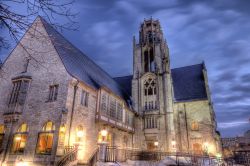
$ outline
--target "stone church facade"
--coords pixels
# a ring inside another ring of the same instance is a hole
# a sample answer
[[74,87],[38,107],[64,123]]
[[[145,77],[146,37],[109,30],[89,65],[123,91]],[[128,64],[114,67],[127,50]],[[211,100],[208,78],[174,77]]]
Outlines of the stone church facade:
[[41,17],[37,17],[15,48],[1,65],[0,72],[0,164],[13,165],[17,162],[24,161],[33,165],[52,165],[64,155],[67,149],[78,147],[77,159],[79,163],[87,163],[98,149],[99,145],[115,146],[121,149],[127,149],[147,151],[157,151],[191,153],[215,155],[220,152],[220,137],[216,129],[216,122],[209,91],[205,63],[173,69],[170,70],[169,51],[158,20],[146,20],[141,24],[138,43],[134,37],[133,46],[133,75],[113,78],[67,40]]

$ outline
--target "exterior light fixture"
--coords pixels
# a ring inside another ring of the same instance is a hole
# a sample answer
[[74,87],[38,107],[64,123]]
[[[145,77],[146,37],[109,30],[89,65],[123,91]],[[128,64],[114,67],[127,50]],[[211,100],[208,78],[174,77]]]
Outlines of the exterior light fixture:
[[61,126],[60,128],[60,132],[65,132],[65,126]]
[[108,133],[106,129],[102,129],[104,130],[101,130],[101,133],[102,137],[106,137]]
[[176,141],[172,140],[171,144],[173,145],[171,146],[175,146],[176,145]]
[[23,161],[22,159],[18,162],[17,162],[16,166],[28,166],[28,163]]
[[79,131],[77,131],[77,137],[82,138],[84,136],[84,132],[81,130]]
[[16,139],[14,140],[20,141],[22,139],[20,138],[22,137],[18,136],[14,138]]
[[159,144],[158,140],[157,142],[156,140],[154,143],[155,146],[158,146]]

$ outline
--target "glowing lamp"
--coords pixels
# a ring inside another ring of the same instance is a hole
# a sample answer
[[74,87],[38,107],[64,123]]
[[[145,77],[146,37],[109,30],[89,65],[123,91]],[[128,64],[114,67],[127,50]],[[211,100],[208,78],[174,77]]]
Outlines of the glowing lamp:
[[60,128],[60,132],[65,132],[65,126],[61,126]]
[[81,138],[82,137],[84,136],[84,132],[80,130],[81,131],[77,131],[77,137]]
[[205,142],[204,145],[207,149],[208,146],[208,142]]
[[18,162],[17,162],[16,166],[28,166],[28,163],[21,160]]
[[103,129],[102,131],[101,129],[101,133],[102,137],[106,137],[108,133],[107,130]]
[[22,137],[18,136],[14,138],[16,139],[14,140],[20,141],[22,139],[20,138]]
[[172,140],[171,144],[173,145],[171,146],[175,146],[176,145],[176,141]]
[[159,144],[159,142],[157,141],[153,143],[155,144],[153,145],[158,146]]

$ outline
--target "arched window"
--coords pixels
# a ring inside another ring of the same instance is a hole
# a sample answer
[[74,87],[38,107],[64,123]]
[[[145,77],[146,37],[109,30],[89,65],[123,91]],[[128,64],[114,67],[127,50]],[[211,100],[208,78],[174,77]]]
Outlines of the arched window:
[[42,129],[42,130],[38,135],[38,141],[36,151],[37,154],[51,154],[52,150],[53,143],[53,139],[55,128],[54,124],[52,123],[54,122],[49,121],[47,122],[46,122]]
[[155,65],[153,52],[153,48],[151,48],[144,51],[144,72],[154,72],[155,70]]
[[28,131],[28,127],[26,123],[23,123],[18,129],[16,133],[14,134],[12,147],[11,152],[14,153],[23,153],[24,151],[25,146],[26,146]]
[[157,100],[156,96],[157,92],[156,84],[156,80],[151,78],[147,78],[149,79],[145,80],[144,85],[144,94],[145,110],[151,110],[156,109],[158,108],[156,98]]
[[0,125],[0,149],[1,149],[4,137],[5,129],[4,125]]
[[193,121],[195,122],[192,122],[191,127],[191,129],[195,131],[199,130],[199,125],[197,121]]
[[144,82],[144,94],[145,96],[156,95],[156,83],[155,79],[150,78]]

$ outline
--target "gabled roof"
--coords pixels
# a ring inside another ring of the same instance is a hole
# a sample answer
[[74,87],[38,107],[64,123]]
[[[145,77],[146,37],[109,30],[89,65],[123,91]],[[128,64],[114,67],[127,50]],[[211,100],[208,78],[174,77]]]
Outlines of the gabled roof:
[[86,55],[77,48],[66,39],[41,17],[39,17],[45,28],[45,29],[49,36],[52,42],[66,69],[68,73],[72,75],[74,77],[94,88],[97,89],[101,87],[106,87],[109,89],[114,93],[119,96],[123,98],[124,98],[126,102],[129,98],[116,81],[107,73],[96,64]]
[[132,96],[132,80],[133,76],[131,75],[127,75],[129,76],[114,77],[114,79],[126,92],[129,96]]
[[[177,102],[187,101],[200,100],[207,99],[207,96],[205,84],[203,72],[204,66],[204,64],[197,64],[195,65],[188,66],[172,69],[171,68],[171,73],[172,77],[174,94],[174,100]],[[125,89],[131,95],[132,86],[131,88],[132,80],[132,75],[128,76],[113,78]]]
[[173,84],[174,95],[175,101],[183,101],[196,100],[207,99],[207,95],[206,90],[204,76],[203,74],[204,64],[198,64],[194,65],[183,67],[172,69],[171,72]]

